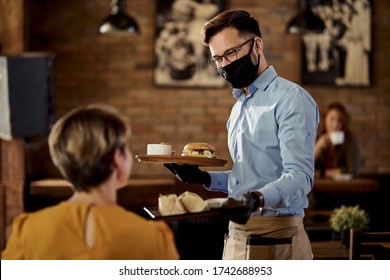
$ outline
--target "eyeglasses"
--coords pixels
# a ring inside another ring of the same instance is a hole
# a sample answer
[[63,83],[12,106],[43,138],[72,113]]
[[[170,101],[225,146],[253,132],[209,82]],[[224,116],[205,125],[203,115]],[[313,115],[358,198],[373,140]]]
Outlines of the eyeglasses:
[[229,62],[234,62],[238,57],[238,53],[241,49],[243,47],[249,42],[251,42],[251,45],[250,50],[252,49],[254,41],[254,38],[252,38],[246,41],[242,44],[236,47],[226,50],[224,54],[221,56],[216,55],[212,57],[209,59],[209,63],[215,68],[219,68],[222,67],[223,58]]

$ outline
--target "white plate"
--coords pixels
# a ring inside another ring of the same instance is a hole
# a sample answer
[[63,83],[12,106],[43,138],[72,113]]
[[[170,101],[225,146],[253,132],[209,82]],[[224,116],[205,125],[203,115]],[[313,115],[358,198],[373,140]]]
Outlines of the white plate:
[[354,174],[348,173],[342,173],[344,174],[339,174],[334,176],[334,178],[333,176],[334,180],[339,181],[348,181],[352,179],[353,175]]
[[227,198],[210,198],[212,199],[207,199],[206,202],[207,203],[209,208],[212,209],[216,209],[221,208],[224,203],[229,199]]

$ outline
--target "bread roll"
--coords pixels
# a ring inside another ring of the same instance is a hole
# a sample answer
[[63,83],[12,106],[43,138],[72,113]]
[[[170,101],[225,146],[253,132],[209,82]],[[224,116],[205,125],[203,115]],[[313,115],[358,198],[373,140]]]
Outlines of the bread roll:
[[160,195],[158,199],[158,207],[159,211],[162,216],[167,216],[172,215],[183,214],[187,212],[178,198],[176,194],[170,194],[166,195]]
[[179,199],[182,204],[187,211],[191,213],[200,212],[207,210],[208,210],[208,204],[197,194],[192,192],[186,191],[179,196]]

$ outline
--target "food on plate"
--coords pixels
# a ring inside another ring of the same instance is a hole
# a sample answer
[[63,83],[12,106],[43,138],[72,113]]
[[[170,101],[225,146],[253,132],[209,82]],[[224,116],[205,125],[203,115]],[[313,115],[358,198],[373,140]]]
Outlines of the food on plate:
[[170,143],[166,142],[162,142],[159,144],[148,144],[147,147],[147,155],[171,155],[172,153],[172,147]]
[[189,143],[185,146],[184,147],[181,155],[184,156],[200,157],[213,158],[217,158],[217,153],[215,148],[211,145],[207,143]]
[[207,203],[197,194],[192,192],[186,191],[180,195],[172,194],[160,195],[158,199],[158,209],[161,215],[164,216],[176,215],[188,213],[193,213],[205,211],[209,209]]
[[180,203],[181,202],[186,210],[191,213],[201,212],[207,210],[208,210],[208,205],[198,194],[191,192],[187,191],[183,193],[179,196]]
[[159,211],[162,216],[167,216],[172,215],[183,214],[187,212],[184,207],[183,205],[178,198],[176,194],[169,194],[165,195],[160,195],[158,199],[158,207]]

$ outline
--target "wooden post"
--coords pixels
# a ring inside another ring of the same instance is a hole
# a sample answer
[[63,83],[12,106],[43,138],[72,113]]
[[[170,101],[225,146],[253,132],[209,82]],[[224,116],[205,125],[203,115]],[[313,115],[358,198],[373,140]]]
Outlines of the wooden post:
[[[0,250],[4,249],[7,240],[11,229],[12,219],[24,210],[23,201],[23,191],[25,180],[24,142],[20,139],[14,139],[10,141],[0,140],[0,231]],[[23,53],[24,49],[24,0],[0,0],[0,55],[15,55]]]

